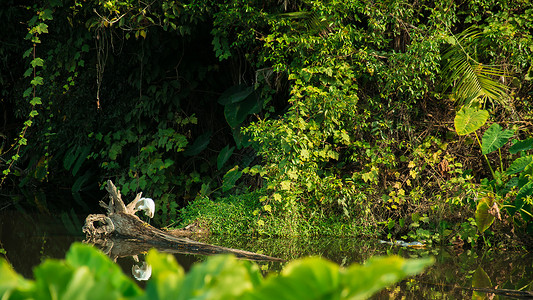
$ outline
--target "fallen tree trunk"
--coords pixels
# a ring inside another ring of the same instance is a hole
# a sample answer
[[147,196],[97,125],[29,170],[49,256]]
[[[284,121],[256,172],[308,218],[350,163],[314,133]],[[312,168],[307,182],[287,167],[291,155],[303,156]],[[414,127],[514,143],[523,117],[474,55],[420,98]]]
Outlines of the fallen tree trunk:
[[[108,205],[101,201],[100,205],[107,209],[107,215],[101,214],[92,214],[87,217],[82,231],[86,234],[86,242],[99,245],[106,248],[113,247],[117,244],[117,239],[121,239],[127,241],[131,245],[135,244],[140,251],[144,251],[152,247],[167,252],[208,255],[212,254],[229,253],[233,254],[241,258],[252,260],[277,261],[284,261],[281,259],[246,251],[207,244],[191,240],[185,237],[175,236],[168,232],[158,229],[143,221],[135,215],[136,210],[135,206],[137,202],[141,197],[142,193],[139,193],[133,201],[126,206],[121,198],[120,191],[117,190],[113,183],[109,180],[106,187],[110,200]],[[114,259],[122,253],[130,252],[121,246],[121,250],[115,248]],[[113,249],[108,249],[109,253],[113,252]]]

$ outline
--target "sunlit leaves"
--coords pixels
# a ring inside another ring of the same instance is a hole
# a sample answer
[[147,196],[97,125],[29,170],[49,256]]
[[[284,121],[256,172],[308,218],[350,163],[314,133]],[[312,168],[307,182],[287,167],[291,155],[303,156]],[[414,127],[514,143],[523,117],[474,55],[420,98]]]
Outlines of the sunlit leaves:
[[33,106],[42,104],[41,98],[39,97],[34,97],[30,102],[31,105]]
[[38,85],[42,85],[43,83],[43,78],[40,76],[36,76],[31,80],[30,84],[34,86]]
[[283,190],[287,190],[287,191],[291,189],[291,181],[285,180],[280,183],[280,188]]
[[30,63],[33,68],[38,67],[36,66],[42,67],[44,63],[44,60],[38,57],[34,59],[30,62]]
[[44,23],[40,23],[35,27],[32,29],[35,30],[35,33],[40,34],[44,33],[48,33],[48,25]]
[[458,135],[466,135],[471,133],[475,131],[485,124],[489,116],[488,111],[471,107],[464,106],[456,115],[454,122],[455,128]]

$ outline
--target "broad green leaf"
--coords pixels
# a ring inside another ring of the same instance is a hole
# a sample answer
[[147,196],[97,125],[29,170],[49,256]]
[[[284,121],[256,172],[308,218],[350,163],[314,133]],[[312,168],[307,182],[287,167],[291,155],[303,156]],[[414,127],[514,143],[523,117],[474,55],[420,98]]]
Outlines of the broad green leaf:
[[81,166],[85,161],[91,150],[91,146],[89,145],[85,145],[87,146],[80,146],[77,150],[77,158],[75,163],[71,171],[72,175],[76,176],[77,173],[81,167]]
[[262,108],[262,99],[260,98],[258,93],[252,93],[242,101],[226,104],[224,110],[225,118],[229,125],[233,128],[237,128],[240,124],[244,122],[246,118],[251,114],[258,113]]
[[531,212],[533,212],[533,206],[529,203],[524,203],[519,211],[521,216],[526,223],[529,223],[533,219],[531,215]]
[[475,219],[478,230],[482,233],[491,226],[495,218],[494,216],[489,213],[489,209],[490,210],[494,204],[493,197],[486,196],[481,198],[481,199],[478,203],[475,214]]
[[[84,265],[72,265],[67,261],[47,260],[43,263],[34,269],[34,275],[36,280],[32,298],[37,299],[71,299],[75,300],[90,299],[97,299],[101,300],[110,299],[116,299],[127,296],[135,296],[140,295],[141,291],[132,281],[123,274],[117,266],[119,273],[113,273],[120,277],[116,279],[108,275],[103,277],[98,275],[94,268]],[[137,293],[124,294],[120,288],[112,282],[121,278],[130,281],[131,286],[136,288]],[[90,249],[90,255],[104,255],[95,249]],[[113,264],[110,259],[104,256],[108,260],[110,264]],[[100,273],[107,271],[107,269],[102,269]],[[86,245],[84,247],[91,247]]]
[[[9,298],[9,295],[18,294],[22,292],[30,290],[33,286],[35,282],[28,280],[24,279],[21,275],[17,274],[9,264],[4,258],[0,257],[0,294],[7,299]],[[27,297],[19,297],[22,299]],[[17,297],[12,297],[16,299]]]
[[300,152],[300,158],[302,161],[306,161],[308,160],[310,155],[309,156],[309,151],[306,149],[302,149]]
[[176,299],[182,288],[185,272],[172,255],[164,253],[160,253],[154,249],[151,249],[146,257],[146,261],[152,268],[152,275],[146,286],[146,293],[145,295],[146,299],[156,300],[159,299],[163,300],[166,299]]
[[455,128],[458,135],[466,135],[471,133],[475,131],[481,127],[485,124],[489,116],[488,111],[471,107],[462,107],[460,111],[456,115],[454,122]]
[[342,299],[366,299],[376,292],[392,284],[401,280],[406,277],[422,272],[425,268],[433,263],[433,259],[430,257],[418,259],[406,259],[396,256],[390,256],[386,257],[376,257],[369,260],[363,265],[359,265],[355,264],[349,267],[343,277],[343,289],[341,295]]
[[90,171],[88,171],[83,175],[78,177],[72,185],[71,190],[74,193],[78,193],[82,188],[89,180],[91,176],[92,175]]
[[482,138],[482,154],[485,155],[490,153],[500,148],[505,145],[508,141],[514,134],[514,130],[503,130],[499,124],[494,123],[486,130]]
[[195,299],[239,299],[242,294],[258,287],[262,280],[262,277],[257,266],[246,261],[238,260],[236,257],[228,255],[209,256],[204,263],[194,265],[183,281],[183,285],[178,294],[171,298],[184,300]]
[[225,192],[231,189],[235,186],[236,181],[242,176],[242,171],[239,171],[239,170],[238,166],[236,166],[230,170],[224,175],[222,188],[223,192]]
[[509,151],[511,154],[515,154],[519,152],[520,151],[525,151],[533,149],[533,138],[531,138],[521,141],[519,141],[514,144],[510,147]]
[[65,263],[74,268],[87,267],[93,275],[96,281],[101,283],[103,285],[109,285],[111,290],[115,290],[121,295],[127,297],[135,296],[141,294],[142,290],[128,277],[122,272],[121,268],[101,252],[95,249],[91,246],[79,243],[74,243],[66,254]]
[[[521,200],[528,196],[532,195],[533,193],[533,181],[528,181],[526,184],[521,187],[516,196],[516,200]],[[522,204],[515,208],[518,209],[519,209],[522,207],[523,203],[522,201]]]
[[220,170],[232,155],[235,148],[236,147],[231,147],[230,149],[229,145],[226,145],[220,152],[218,155],[217,160],[217,166],[218,170]]
[[[481,267],[482,266],[478,266],[474,273],[472,280],[472,287],[475,288],[492,288],[492,284],[490,278],[487,274]],[[486,293],[482,292],[478,292],[474,291],[473,294],[473,299],[486,299]]]
[[66,170],[70,170],[70,169],[72,165],[76,159],[78,154],[77,151],[74,151],[78,148],[72,147],[66,153],[63,160],[63,165]]
[[463,107],[457,113],[454,120],[455,129],[458,135],[464,135],[469,134],[477,130],[486,123],[489,116],[489,112],[485,110],[471,107]]
[[521,188],[529,182],[530,182],[530,179],[533,178],[533,163],[529,163],[519,175],[518,187]]
[[340,299],[341,289],[341,278],[338,265],[319,257],[308,257],[290,262],[283,270],[279,276],[273,276],[268,278],[259,289],[258,288],[249,299],[274,299],[278,300],[291,299]]
[[184,156],[193,156],[198,154],[203,151],[207,147],[211,140],[211,135],[213,134],[209,131],[199,136],[193,143],[193,144],[189,145],[183,153]]
[[529,156],[522,157],[515,159],[511,165],[510,165],[506,171],[507,174],[512,175],[510,174],[515,174],[521,172],[532,162],[533,162],[533,155],[529,155]]
[[218,102],[218,103],[226,106],[227,105],[240,102],[247,98],[254,90],[253,86],[237,85],[229,88],[219,97]]
[[238,149],[241,149],[245,147],[248,147],[251,143],[252,138],[250,133],[243,133],[240,128],[241,127],[234,127],[236,128],[232,128],[232,131],[233,137]]

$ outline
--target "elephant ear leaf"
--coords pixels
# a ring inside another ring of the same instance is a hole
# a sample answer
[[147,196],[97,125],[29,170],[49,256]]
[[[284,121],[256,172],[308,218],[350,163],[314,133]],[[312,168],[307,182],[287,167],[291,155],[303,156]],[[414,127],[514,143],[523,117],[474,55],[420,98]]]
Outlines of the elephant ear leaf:
[[481,127],[485,124],[489,116],[488,111],[482,109],[478,109],[473,107],[467,107],[463,106],[459,112],[457,112],[454,122],[455,128],[458,135],[466,135],[471,133],[475,131]]
[[500,148],[505,145],[514,134],[514,130],[502,130],[500,124],[494,123],[487,129],[482,138],[482,154],[485,155],[490,153]]
[[[482,233],[490,227],[494,221],[495,217],[491,214],[491,210],[495,204],[493,197],[483,197],[478,203],[475,213],[475,219],[478,230]],[[496,206],[497,209],[497,203]]]
[[515,154],[521,151],[525,151],[533,149],[533,138],[531,138],[521,141],[519,141],[514,144],[510,147],[509,152],[511,154]]

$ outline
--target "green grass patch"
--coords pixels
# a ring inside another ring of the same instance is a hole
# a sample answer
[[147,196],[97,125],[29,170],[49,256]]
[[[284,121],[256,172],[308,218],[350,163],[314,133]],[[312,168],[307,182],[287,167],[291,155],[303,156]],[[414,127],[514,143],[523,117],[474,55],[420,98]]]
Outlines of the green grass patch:
[[265,193],[261,190],[239,195],[230,196],[213,200],[206,197],[198,198],[181,210],[181,227],[194,223],[209,230],[210,234],[219,235],[245,235],[268,236],[364,236],[375,235],[375,228],[371,225],[362,223],[359,218],[350,218],[335,216],[327,216],[320,212],[297,204],[286,211],[273,211],[268,212],[264,210],[264,205],[259,199]]

